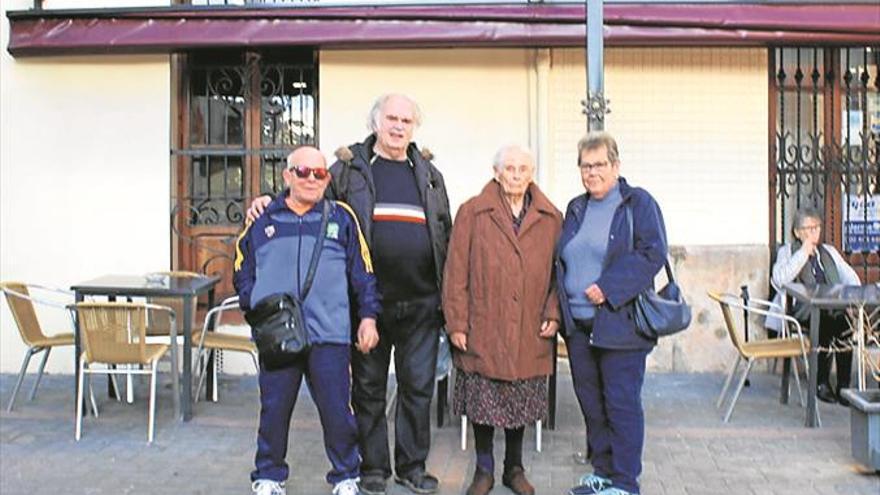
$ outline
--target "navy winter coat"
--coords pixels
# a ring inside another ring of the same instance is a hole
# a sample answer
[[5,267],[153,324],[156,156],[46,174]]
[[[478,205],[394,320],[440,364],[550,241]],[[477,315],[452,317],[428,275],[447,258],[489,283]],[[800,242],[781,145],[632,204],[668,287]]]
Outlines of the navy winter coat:
[[[606,254],[601,274],[597,282],[607,300],[597,308],[590,340],[592,346],[613,349],[646,349],[654,346],[657,341],[641,337],[636,331],[633,317],[634,299],[640,292],[651,285],[654,277],[664,265],[668,251],[664,221],[659,206],[651,195],[643,189],[629,186],[624,178],[618,178],[622,200],[612,219]],[[575,197],[568,205],[563,224],[562,234],[556,250],[556,279],[565,336],[571,334],[575,328],[563,283],[566,268],[561,256],[562,250],[574,236],[582,224],[589,197],[588,193]],[[626,216],[626,206],[631,207],[634,235],[632,235],[634,249],[630,250],[629,245],[631,235]]]
[[[368,243],[372,248],[372,220],[376,194],[371,165],[374,154],[373,150],[376,140],[376,134],[371,134],[362,142],[338,149],[336,155],[338,159],[330,168],[332,180],[324,195],[330,199],[344,201],[353,208]],[[419,150],[415,143],[410,143],[406,153],[412,167],[424,210],[431,242],[438,286],[438,290],[442,288],[442,280],[452,225],[449,203],[443,176],[431,162],[433,155],[425,149]]]

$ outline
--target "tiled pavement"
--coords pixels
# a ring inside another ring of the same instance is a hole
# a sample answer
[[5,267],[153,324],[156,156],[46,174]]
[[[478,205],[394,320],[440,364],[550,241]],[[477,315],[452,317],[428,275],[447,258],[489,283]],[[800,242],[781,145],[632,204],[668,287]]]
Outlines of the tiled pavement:
[[[171,419],[170,387],[165,376],[159,399],[155,444],[146,444],[146,385],[139,384],[134,405],[112,402],[103,394],[99,395],[100,418],[87,417],[81,442],[73,442],[73,378],[69,376],[46,376],[35,402],[26,401],[32,374],[26,381],[14,413],[4,411],[15,377],[3,374],[0,378],[0,397],[4,410],[0,415],[0,494],[249,494],[248,474],[252,466],[257,412],[256,380],[252,377],[222,379],[220,403],[198,403],[193,421],[185,424]],[[735,494],[815,494],[880,495],[880,477],[857,466],[849,453],[849,412],[842,407],[821,404],[823,429],[803,428],[803,409],[794,404],[784,406],[778,403],[779,376],[754,372],[751,388],[745,389],[730,423],[724,424],[713,404],[723,377],[715,374],[649,374],[644,391],[648,427],[641,490],[645,495]],[[562,494],[587,467],[576,463],[576,453],[584,449],[583,425],[564,365],[560,376],[558,429],[544,432],[542,453],[536,453],[534,429],[527,429],[524,461],[529,475],[539,494]],[[329,494],[330,488],[322,479],[328,467],[316,412],[307,394],[303,394],[294,414],[288,459],[293,471],[287,487],[291,494]],[[434,431],[429,470],[441,477],[441,494],[462,494],[473,472],[473,451],[460,452],[458,422]],[[503,450],[503,434],[496,435],[496,454],[499,466]],[[402,495],[409,492],[392,484],[389,495]],[[500,485],[500,473],[495,494],[511,493]]]

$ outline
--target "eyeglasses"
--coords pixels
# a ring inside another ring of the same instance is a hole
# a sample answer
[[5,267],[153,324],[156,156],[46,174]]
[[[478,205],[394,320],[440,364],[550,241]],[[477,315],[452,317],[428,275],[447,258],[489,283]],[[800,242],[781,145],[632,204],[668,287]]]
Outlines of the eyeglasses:
[[329,172],[326,168],[318,167],[297,166],[295,165],[288,168],[288,170],[293,171],[298,178],[303,179],[307,179],[311,175],[317,180],[324,180],[329,176]]
[[802,231],[811,232],[815,232],[820,231],[822,227],[821,224],[816,224],[812,225],[805,225],[798,228],[797,230]]
[[579,164],[579,168],[583,171],[590,172],[594,171],[598,172],[604,169],[610,165],[608,161],[604,161],[600,162],[593,163],[583,162]]

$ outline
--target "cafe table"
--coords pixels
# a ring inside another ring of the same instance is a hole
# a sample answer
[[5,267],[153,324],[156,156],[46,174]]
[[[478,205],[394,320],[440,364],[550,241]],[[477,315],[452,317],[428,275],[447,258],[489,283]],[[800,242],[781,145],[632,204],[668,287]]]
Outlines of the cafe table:
[[[860,328],[864,323],[863,314],[865,307],[880,306],[880,287],[875,284],[856,286],[850,286],[839,284],[826,284],[806,285],[798,283],[789,283],[784,285],[785,292],[796,300],[810,307],[810,328],[809,333],[810,343],[807,403],[806,426],[811,427],[820,427],[816,396],[817,384],[817,375],[820,310],[842,310],[848,308],[857,309],[859,313],[858,324]],[[863,330],[857,329],[857,335],[864,335]]]
[[[183,344],[182,400],[181,396],[177,352],[177,330],[172,325],[171,344],[171,353],[173,389],[173,400],[175,417],[181,417],[185,422],[192,418],[192,319],[192,300],[207,292],[208,307],[213,307],[214,299],[214,288],[220,280],[220,276],[183,277],[164,274],[152,274],[150,275],[107,275],[73,285],[70,290],[74,291],[76,302],[82,302],[86,296],[105,296],[111,301],[118,297],[157,297],[182,299],[183,315],[177,315],[177,321],[183,337]],[[78,376],[81,350],[81,339],[78,322],[75,326],[75,376]]]

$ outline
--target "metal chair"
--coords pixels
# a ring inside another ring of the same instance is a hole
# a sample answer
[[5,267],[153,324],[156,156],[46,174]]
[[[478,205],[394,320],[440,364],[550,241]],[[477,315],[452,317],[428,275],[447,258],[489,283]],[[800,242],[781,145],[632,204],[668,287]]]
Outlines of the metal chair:
[[[805,371],[808,366],[807,353],[810,346],[808,338],[804,337],[800,324],[794,318],[787,315],[778,315],[787,323],[793,326],[796,331],[795,337],[785,333],[778,338],[745,342],[741,340],[731,308],[735,308],[742,311],[747,315],[755,314],[767,317],[771,313],[765,309],[749,305],[743,305],[737,295],[708,292],[709,297],[719,303],[721,308],[730,339],[737,351],[738,355],[726,379],[716,404],[719,409],[724,401],[725,395],[741,362],[745,361],[746,365],[740,378],[723,420],[728,422],[753,364],[756,360],[763,359],[786,358],[794,358],[801,357]],[[794,375],[802,406],[806,404],[795,360],[793,359],[795,366]]]
[[[256,370],[259,374],[259,367],[258,354],[256,346],[250,337],[220,332],[222,315],[227,311],[238,311],[238,297],[234,296],[224,300],[220,305],[213,308],[206,314],[202,329],[193,335],[193,340],[198,342],[195,364],[197,368],[194,372],[198,376],[197,387],[193,398],[197,402],[207,373],[208,353],[214,353],[213,382],[213,386],[211,392],[213,401],[218,401],[217,373],[218,361],[215,351],[229,351],[246,353],[250,355]],[[209,331],[213,317],[213,331]]]
[[[161,339],[155,339],[152,337],[170,337],[170,321],[167,312],[158,312],[155,314],[151,314],[149,320],[150,324],[147,327],[146,334],[149,341],[164,343],[165,341]],[[151,297],[147,299],[147,303],[171,308],[180,318],[184,314],[183,309],[183,300],[178,297]],[[147,276],[164,276],[184,278],[196,278],[203,275],[195,272],[185,271],[165,271],[163,272],[156,272]],[[197,299],[193,297],[192,304],[192,315],[195,320],[197,309]],[[183,338],[179,334],[178,339]],[[197,326],[193,324],[193,329]]]
[[[171,323],[168,313],[163,311],[157,311],[148,313],[146,333],[147,343],[170,343]],[[181,298],[165,297],[147,297],[146,303],[171,308],[176,315],[183,316],[183,302]],[[147,274],[148,278],[165,276],[169,277],[194,278],[201,276],[199,273],[187,271],[163,271]],[[134,403],[132,374],[126,374],[126,402]],[[197,310],[197,299],[193,298],[191,315],[195,318]],[[182,345],[184,335],[177,335],[178,345]],[[120,388],[116,387],[118,397]],[[194,335],[193,341],[197,340]]]
[[[156,372],[158,360],[169,350],[169,344],[149,344],[146,340],[146,332],[148,312],[163,312],[168,314],[171,325],[176,325],[176,316],[170,308],[149,304],[118,302],[106,303],[82,302],[68,307],[75,313],[79,327],[83,347],[77,379],[77,400],[75,437],[77,441],[81,438],[83,407],[83,393],[84,375],[97,373],[110,374],[147,374],[151,375],[148,420],[148,442],[152,442],[154,435],[156,388]],[[146,369],[114,369],[113,365],[143,365]],[[107,369],[91,369],[90,364],[103,363],[108,365]]]
[[30,393],[29,400],[33,401],[40,383],[47,360],[52,349],[59,346],[72,346],[74,342],[74,336],[72,332],[68,332],[46,335],[43,331],[38,320],[34,304],[63,309],[67,306],[55,301],[34,297],[31,293],[33,289],[69,296],[72,300],[72,293],[63,290],[18,282],[2,282],[0,288],[6,297],[8,305],[22,339],[27,346],[20,372],[7,407],[7,412],[11,412],[32,356],[44,352],[38,371],[37,376]]

